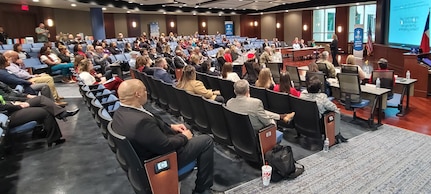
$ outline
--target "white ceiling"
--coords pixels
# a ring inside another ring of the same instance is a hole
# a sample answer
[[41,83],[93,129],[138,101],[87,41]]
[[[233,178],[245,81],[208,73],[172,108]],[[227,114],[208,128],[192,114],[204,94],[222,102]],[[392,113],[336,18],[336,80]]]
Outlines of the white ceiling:
[[[279,5],[306,1],[308,0],[174,0],[129,0],[128,3],[135,3],[139,4],[148,5],[164,4],[167,6],[172,6],[177,7],[181,10],[181,7],[196,7],[197,5],[202,8],[219,9],[224,9],[226,13],[230,13],[236,10],[250,9],[251,10],[260,10]],[[0,0],[1,3],[21,4],[25,4],[33,6],[37,6],[57,8],[64,9],[79,10],[88,11],[90,7],[103,7],[96,4],[89,4],[76,2],[75,0],[39,0],[39,2],[34,2],[34,0]],[[132,10],[120,8],[116,8],[108,5],[106,8],[105,12],[110,13],[123,13],[127,11],[134,13],[145,13],[137,10]],[[191,14],[187,13],[175,12],[175,14]],[[149,12],[152,13],[159,13],[164,11],[162,10],[159,12]],[[72,7],[71,4],[76,4],[76,7]]]

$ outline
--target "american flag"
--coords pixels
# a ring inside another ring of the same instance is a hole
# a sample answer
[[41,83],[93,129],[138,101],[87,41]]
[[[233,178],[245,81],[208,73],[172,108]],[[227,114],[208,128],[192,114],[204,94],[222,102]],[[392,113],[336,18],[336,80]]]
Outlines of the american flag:
[[370,56],[373,51],[373,45],[372,36],[371,25],[368,25],[368,40],[366,45],[367,55]]

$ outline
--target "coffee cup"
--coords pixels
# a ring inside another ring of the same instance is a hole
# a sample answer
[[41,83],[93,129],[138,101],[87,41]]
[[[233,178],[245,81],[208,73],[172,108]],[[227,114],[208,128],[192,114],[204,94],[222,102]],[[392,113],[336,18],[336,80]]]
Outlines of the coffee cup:
[[263,184],[264,186],[268,186],[270,182],[271,179],[272,167],[268,165],[263,165],[262,168],[262,178]]

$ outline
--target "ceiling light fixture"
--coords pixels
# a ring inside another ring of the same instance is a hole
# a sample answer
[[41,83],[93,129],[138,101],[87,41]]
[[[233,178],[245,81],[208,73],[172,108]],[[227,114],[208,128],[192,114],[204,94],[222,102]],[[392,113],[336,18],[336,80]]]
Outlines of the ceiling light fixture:
[[104,11],[108,9],[105,7],[103,7],[102,10],[104,10]]
[[33,2],[39,2],[39,0],[33,0]]
[[76,7],[77,5],[73,3],[71,5],[72,7]]

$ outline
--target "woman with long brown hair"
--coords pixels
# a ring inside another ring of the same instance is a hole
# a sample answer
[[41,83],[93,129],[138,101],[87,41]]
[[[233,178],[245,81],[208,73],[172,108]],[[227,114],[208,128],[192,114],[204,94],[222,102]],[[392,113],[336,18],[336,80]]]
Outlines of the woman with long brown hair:
[[274,88],[275,82],[274,83],[273,78],[271,72],[269,68],[263,68],[260,72],[258,78],[258,79],[255,84],[255,86],[264,88],[273,90],[272,89]]
[[298,97],[302,94],[293,87],[292,86],[292,82],[290,76],[291,75],[287,72],[282,72],[280,75],[280,84],[277,84],[275,85],[273,90],[279,92],[288,93],[286,94],[291,94],[294,96]]

